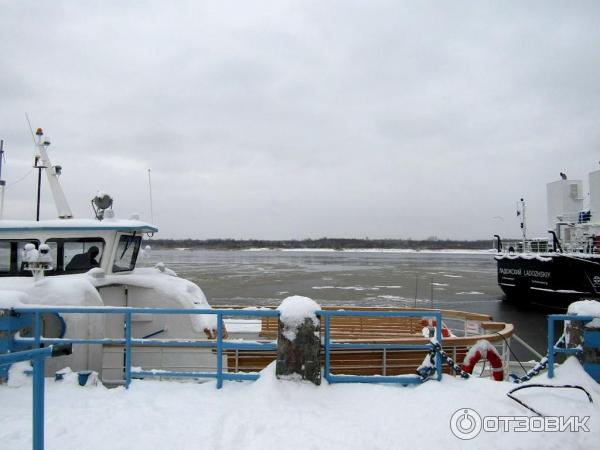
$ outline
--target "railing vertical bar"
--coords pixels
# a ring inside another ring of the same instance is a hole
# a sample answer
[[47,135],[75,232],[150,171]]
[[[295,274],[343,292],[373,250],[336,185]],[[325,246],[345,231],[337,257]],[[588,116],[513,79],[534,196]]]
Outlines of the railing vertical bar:
[[325,352],[324,371],[324,375],[327,381],[330,381],[330,316],[325,312],[323,312],[325,321],[325,329],[324,344]]
[[41,327],[41,316],[39,311],[35,311],[34,316],[34,340],[35,338],[34,344],[34,348],[40,348],[41,346],[41,336],[42,332]]
[[383,348],[383,362],[382,375],[385,376],[387,375],[387,359],[386,348]]
[[[443,348],[442,324],[442,316],[440,312],[435,313],[436,321],[436,339],[440,346],[440,348]],[[439,382],[442,378],[442,359],[441,352],[436,352],[436,365],[437,379]]]
[[552,316],[548,316],[548,326],[547,324],[548,329],[547,333],[548,339],[548,353],[547,351],[548,359],[548,378],[554,378],[554,319]]
[[223,385],[223,366],[222,361],[223,351],[222,334],[223,336],[222,330],[223,326],[222,319],[222,313],[218,313],[217,316],[217,389],[221,389]]
[[33,358],[33,409],[33,450],[43,450],[44,446],[44,382],[45,384],[44,375],[45,367],[44,358],[45,357],[39,356]]
[[505,359],[505,364],[503,373],[504,379],[507,379],[509,373],[510,363],[510,353],[508,350],[508,341],[511,339],[508,336],[507,340],[503,340],[502,345],[502,354]]
[[132,333],[131,326],[132,328],[131,321],[132,316],[131,312],[126,312],[125,315],[125,387],[128,389],[131,382],[131,371],[132,357],[131,353],[132,349],[131,342]]

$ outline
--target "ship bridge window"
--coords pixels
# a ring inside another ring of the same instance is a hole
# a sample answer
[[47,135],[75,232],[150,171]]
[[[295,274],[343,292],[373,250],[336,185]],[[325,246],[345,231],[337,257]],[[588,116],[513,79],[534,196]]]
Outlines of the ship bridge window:
[[49,245],[53,261],[56,261],[56,267],[53,274],[58,274],[81,273],[86,272],[93,268],[100,266],[102,260],[105,244],[104,239],[97,237],[90,238],[80,238],[48,239],[45,243]]
[[134,269],[141,243],[141,236],[129,235],[122,235],[120,238],[113,266],[113,272],[131,271]]
[[0,276],[32,276],[31,272],[25,269],[25,265],[23,261],[23,254],[25,245],[29,243],[35,244],[36,248],[40,245],[38,240],[0,240]]

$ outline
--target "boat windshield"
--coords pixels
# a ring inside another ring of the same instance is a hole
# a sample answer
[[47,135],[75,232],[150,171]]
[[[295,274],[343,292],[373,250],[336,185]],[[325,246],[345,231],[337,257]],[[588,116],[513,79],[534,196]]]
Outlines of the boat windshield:
[[113,272],[132,271],[135,267],[136,262],[141,242],[141,236],[129,235],[122,235],[120,238],[113,266]]

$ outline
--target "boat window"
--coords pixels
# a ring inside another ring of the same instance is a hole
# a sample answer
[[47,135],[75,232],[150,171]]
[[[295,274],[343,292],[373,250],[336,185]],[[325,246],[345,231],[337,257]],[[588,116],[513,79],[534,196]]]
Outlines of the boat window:
[[132,271],[135,267],[141,241],[141,236],[129,235],[122,235],[120,238],[113,266],[113,272]]
[[50,253],[54,261],[56,261],[56,268],[53,274],[82,273],[101,265],[105,244],[103,238],[74,238],[60,239],[56,239],[50,239],[46,241],[50,248]]
[[0,276],[32,276],[32,273],[24,268],[23,257],[23,251],[26,244],[31,243],[38,247],[40,242],[36,240],[0,240]]
[[0,273],[5,273],[10,272],[11,268],[11,243],[7,241],[0,241]]

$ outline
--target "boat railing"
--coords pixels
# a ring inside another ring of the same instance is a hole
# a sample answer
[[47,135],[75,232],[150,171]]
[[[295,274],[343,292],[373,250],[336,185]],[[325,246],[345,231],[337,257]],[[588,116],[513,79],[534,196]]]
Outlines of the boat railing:
[[[276,357],[276,336],[257,335],[255,339],[227,339],[223,318],[261,320],[263,324],[277,324],[279,311],[267,309],[190,309],[94,307],[19,307],[12,311],[30,318],[33,328],[31,337],[15,336],[15,344],[38,347],[51,344],[101,345],[121,354],[122,365],[113,368],[122,372],[125,386],[129,386],[132,379],[149,377],[172,378],[215,378],[219,389],[225,380],[256,380],[260,370]],[[512,324],[493,322],[490,316],[449,310],[430,310],[379,308],[365,308],[349,311],[342,311],[325,308],[320,312],[323,320],[321,329],[324,366],[329,358],[331,376],[344,375],[377,376],[380,382],[382,376],[412,375],[430,349],[430,340],[422,335],[424,320],[435,328],[445,351],[460,364],[467,350],[480,339],[485,339],[496,346],[508,369],[510,362],[509,342],[513,332]],[[145,314],[215,315],[217,319],[217,332],[214,340],[198,339],[162,339],[154,337],[139,338],[132,336],[132,317]],[[103,314],[123,316],[123,338],[49,338],[42,335],[42,316],[49,313],[66,314]],[[139,368],[133,367],[133,348],[139,351],[166,351],[170,349],[188,353],[201,348],[208,349],[216,358],[216,371],[202,370],[192,367],[176,367],[172,370]],[[381,325],[395,324],[396,332],[384,333]],[[410,323],[411,333],[399,333],[397,328]],[[363,328],[363,334],[351,331],[357,327]],[[350,320],[351,328],[340,322]],[[440,328],[451,333],[444,337]]]
[[[377,344],[383,346],[379,349],[363,349],[333,348],[332,371],[337,374],[349,374],[387,376],[391,375],[414,374],[415,368],[421,363],[427,352],[423,350],[397,350],[386,348],[384,344],[395,345],[425,345],[429,340],[422,335],[423,328],[428,325],[427,314],[434,312],[440,312],[444,333],[451,335],[444,338],[444,349],[458,364],[462,361],[468,349],[480,339],[487,340],[496,347],[504,362],[505,376],[510,370],[510,345],[514,329],[512,325],[501,322],[494,322],[490,315],[451,310],[381,307],[358,307],[354,306],[346,311],[354,311],[351,315],[330,317],[330,341],[341,344]],[[228,352],[229,369],[236,371],[257,371],[265,367],[274,357],[274,352],[243,352]],[[275,339],[278,332],[278,319],[274,317],[262,317],[259,334],[261,338]],[[323,313],[337,311],[336,307],[322,306]],[[361,315],[360,312],[375,312],[373,316]],[[239,309],[241,306],[229,305],[225,308]],[[324,325],[321,329],[321,338],[324,343]],[[444,370],[450,374],[449,368],[444,365]],[[385,314],[399,312],[396,316]],[[420,313],[411,316],[414,311]]]
[[[362,382],[371,383],[388,382],[406,384],[423,382],[422,377],[415,375],[388,376],[385,372],[387,355],[387,351],[400,350],[414,351],[419,350],[430,352],[434,350],[433,344],[428,340],[421,342],[402,341],[398,342],[366,342],[362,341],[346,342],[333,342],[331,335],[331,326],[332,318],[339,317],[349,318],[354,317],[369,318],[419,318],[428,317],[434,320],[435,340],[443,346],[442,316],[439,311],[364,311],[321,310],[320,314],[324,327],[324,336],[323,343],[325,360],[323,367],[324,377],[331,383],[341,383]],[[345,351],[363,351],[367,352],[375,350],[383,352],[384,372],[381,376],[363,375],[333,374],[331,368],[331,360],[332,350]],[[435,352],[435,367],[438,381],[442,379],[442,360],[440,352]]]
[[[531,239],[527,240],[502,240],[502,253],[507,254],[545,254],[554,253],[552,240],[540,239]],[[600,239],[594,239],[589,236],[583,239],[567,241],[561,243],[560,252],[573,253],[600,253]]]
[[513,240],[502,240],[502,251],[509,253],[548,253],[553,251],[552,241],[547,239],[539,238],[541,239]]
[[[217,381],[216,385],[220,390],[225,380],[258,380],[258,373],[228,373],[223,366],[224,355],[226,350],[276,350],[276,343],[270,342],[226,340],[223,322],[223,316],[278,316],[280,312],[269,310],[225,310],[203,309],[161,308],[103,307],[17,307],[10,311],[23,316],[23,320],[31,320],[32,337],[14,336],[13,343],[19,346],[29,345],[37,349],[44,345],[103,345],[124,346],[124,384],[127,389],[134,378],[160,377],[165,378],[213,378]],[[132,316],[145,314],[158,315],[215,315],[217,326],[215,340],[197,339],[175,339],[133,338],[132,333]],[[49,314],[58,314],[123,315],[124,338],[47,338],[42,335],[42,315]],[[216,371],[186,371],[146,370],[134,368],[132,362],[133,347],[157,347],[167,347],[208,348],[216,351]]]

